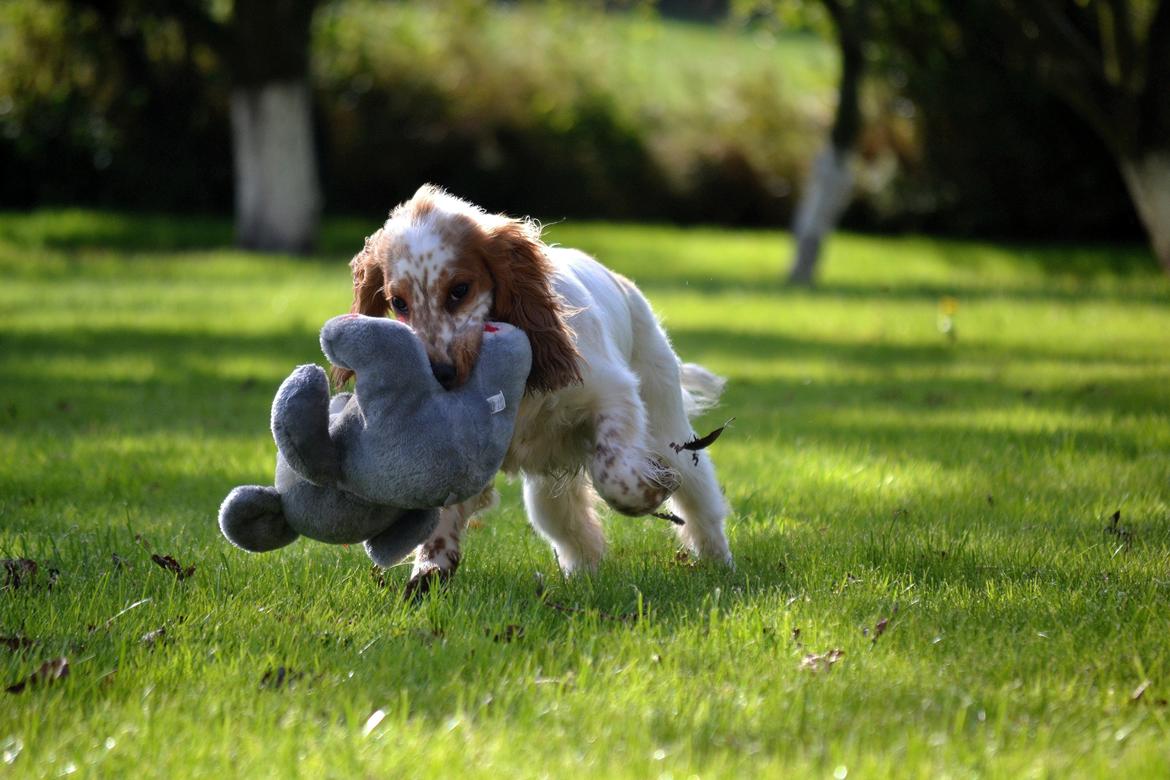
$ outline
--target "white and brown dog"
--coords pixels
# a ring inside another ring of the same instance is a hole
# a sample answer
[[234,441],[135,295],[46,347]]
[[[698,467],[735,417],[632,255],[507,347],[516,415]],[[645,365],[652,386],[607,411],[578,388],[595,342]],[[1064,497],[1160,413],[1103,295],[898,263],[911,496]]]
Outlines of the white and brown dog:
[[[396,209],[352,261],[354,296],[352,311],[373,316],[392,314],[410,324],[424,343],[437,380],[450,387],[465,381],[477,357],[485,320],[507,321],[527,332],[533,349],[533,366],[503,469],[523,474],[525,504],[532,525],[551,543],[565,573],[597,568],[606,544],[594,507],[596,494],[619,513],[635,516],[652,512],[669,498],[674,512],[684,520],[677,534],[695,555],[732,565],[724,528],[727,506],[706,452],[678,451],[677,445],[695,438],[688,417],[716,402],[724,381],[697,365],[681,364],[645,298],[634,284],[580,251],[543,244],[537,224],[488,213],[429,184]],[[443,509],[437,531],[418,550],[408,591],[412,593],[451,576],[460,562],[460,538],[472,514],[494,503],[495,491],[489,487],[480,497]],[[335,370],[335,380],[344,381],[346,373]]]

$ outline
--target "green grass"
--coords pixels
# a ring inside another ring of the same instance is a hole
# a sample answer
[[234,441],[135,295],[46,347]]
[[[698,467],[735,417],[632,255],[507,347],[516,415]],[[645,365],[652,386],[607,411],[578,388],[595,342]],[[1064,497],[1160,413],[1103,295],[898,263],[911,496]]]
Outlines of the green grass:
[[[641,283],[668,324],[680,353],[731,378],[724,405],[699,426],[738,419],[712,451],[735,512],[729,527],[736,572],[678,562],[665,523],[610,517],[611,555],[596,577],[562,581],[547,547],[527,528],[515,485],[501,482],[504,500],[469,537],[464,566],[448,591],[411,608],[397,598],[407,569],[393,568],[380,588],[360,550],[303,542],[267,555],[245,555],[221,539],[213,521],[218,501],[235,484],[270,481],[273,447],[265,426],[273,390],[294,364],[317,360],[316,328],[349,303],[345,259],[369,226],[332,224],[325,255],[305,261],[216,248],[231,234],[227,225],[72,213],[0,217],[0,558],[35,558],[42,571],[31,585],[0,591],[0,633],[36,642],[17,652],[0,645],[0,684],[20,681],[48,657],[67,656],[71,674],[60,682],[0,697],[0,769],[13,776],[93,775],[242,776],[842,776],[1092,775],[1165,776],[1170,772],[1170,359],[1170,288],[1143,251],[1105,247],[1019,247],[843,236],[831,244],[823,286],[814,292],[787,290],[776,281],[787,249],[780,234],[581,224],[554,225],[549,239],[586,248]],[[958,299],[954,344],[937,330],[939,300]],[[151,563],[146,547],[197,569],[183,582]],[[801,669],[802,657],[839,648],[845,653],[829,672]],[[534,575],[543,575],[548,600],[583,612],[560,611],[538,599]],[[295,672],[291,686],[263,682],[279,666]],[[167,639],[150,645],[140,637],[163,626]],[[1119,534],[1107,532],[1108,516],[1120,508]],[[373,712],[385,718],[364,736]]]

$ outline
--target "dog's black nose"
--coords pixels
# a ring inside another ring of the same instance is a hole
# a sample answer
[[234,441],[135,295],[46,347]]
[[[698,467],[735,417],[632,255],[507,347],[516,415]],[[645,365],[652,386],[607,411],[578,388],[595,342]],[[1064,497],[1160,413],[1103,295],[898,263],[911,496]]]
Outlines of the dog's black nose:
[[454,365],[447,363],[431,363],[432,372],[437,381],[446,389],[450,389],[454,384],[456,377],[456,371]]

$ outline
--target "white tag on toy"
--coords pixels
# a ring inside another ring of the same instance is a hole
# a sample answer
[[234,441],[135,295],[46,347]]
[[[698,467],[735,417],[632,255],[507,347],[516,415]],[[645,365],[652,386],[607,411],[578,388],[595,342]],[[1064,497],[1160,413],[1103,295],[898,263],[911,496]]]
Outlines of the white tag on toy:
[[494,395],[489,397],[486,399],[489,405],[492,414],[497,414],[505,410],[506,402],[502,391]]

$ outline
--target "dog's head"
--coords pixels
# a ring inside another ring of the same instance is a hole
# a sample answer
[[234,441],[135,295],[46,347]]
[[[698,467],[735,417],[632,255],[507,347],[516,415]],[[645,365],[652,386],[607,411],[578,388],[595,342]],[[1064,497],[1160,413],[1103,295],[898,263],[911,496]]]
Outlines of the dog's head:
[[[488,213],[433,186],[425,185],[409,200],[395,207],[381,229],[367,239],[364,248],[351,260],[354,288],[353,312],[373,316],[392,314],[412,327],[423,342],[435,376],[446,388],[464,384],[477,360],[486,319],[507,322],[526,332],[532,345],[533,363],[526,387],[531,391],[552,391],[580,381],[576,350],[563,303],[552,288],[552,271],[537,224]],[[344,381],[349,372],[335,370],[335,380]]]

